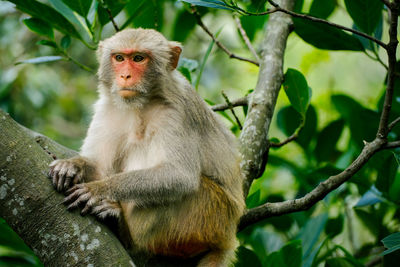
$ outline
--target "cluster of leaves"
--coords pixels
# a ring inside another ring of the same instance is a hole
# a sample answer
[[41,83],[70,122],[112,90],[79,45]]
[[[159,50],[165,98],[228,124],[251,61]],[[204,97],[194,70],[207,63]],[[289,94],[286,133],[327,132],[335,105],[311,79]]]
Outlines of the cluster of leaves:
[[[324,203],[304,212],[268,219],[246,229],[239,234],[241,242],[237,266],[317,266],[323,262],[327,266],[361,266],[383,251],[381,239],[388,250],[382,254],[385,266],[391,266],[399,258],[400,238],[398,234],[389,234],[400,230],[397,209],[400,203],[400,173],[397,168],[400,162],[399,150],[378,153],[350,182],[324,199]],[[288,170],[294,179],[295,197],[303,196],[324,179],[341,171],[358,155],[365,143],[375,137],[383,101],[383,92],[374,109],[368,108],[352,97],[342,94],[331,95],[331,101],[339,117],[321,127],[320,114],[312,103],[311,89],[302,73],[295,69],[287,69],[283,87],[290,104],[277,111],[277,126],[285,136],[297,135],[296,141],[283,149],[290,150],[287,156],[272,148],[268,160],[268,168],[262,177],[254,183],[247,201],[248,209],[264,203],[282,201],[288,196],[284,190],[278,193],[269,191],[270,177],[283,169]],[[129,26],[151,28],[170,33],[171,40],[186,41],[197,24],[190,11],[190,7],[171,0],[153,1],[135,0],[101,0],[86,1],[50,0],[46,1],[26,0],[10,0],[19,9],[32,17],[23,21],[28,28],[43,38],[36,44],[53,48],[56,54],[26,60],[21,63],[39,63],[61,60],[72,60],[86,70],[91,69],[71,56],[72,41],[75,40],[90,49],[95,49],[106,27],[112,28],[111,17],[118,19],[118,28],[123,29]],[[379,47],[373,42],[328,25],[294,18],[294,32],[307,43],[319,49],[366,53],[380,64]],[[181,0],[199,7],[200,14],[220,15],[215,9],[227,13],[232,12],[240,14],[240,20],[251,41],[256,40],[257,34],[268,20],[268,16],[255,16],[267,10],[267,0],[230,1],[214,0]],[[381,0],[345,0],[345,9],[353,22],[353,28],[381,40],[383,35],[385,10]],[[215,42],[211,41],[200,60],[184,59],[179,62],[178,69],[198,88],[202,74]],[[372,238],[356,250],[350,250],[348,246],[337,245],[335,241],[346,239],[346,233],[354,234],[354,224],[364,228]],[[313,0],[307,14],[327,20],[338,8],[337,0]],[[397,79],[393,106],[392,119],[400,116],[400,79]],[[169,26],[165,21],[166,5],[177,4],[173,21]],[[233,131],[239,132],[239,127],[226,111],[221,114],[231,122]],[[399,128],[394,128],[390,136],[393,141],[399,138],[400,132]],[[296,161],[290,153],[293,146],[300,155],[301,161]],[[303,0],[297,0],[295,9],[298,13],[302,11]],[[8,85],[0,97],[12,93]],[[349,197],[358,198],[358,202],[352,206]],[[279,142],[278,138],[272,138],[271,142]],[[14,259],[20,256],[8,256]],[[375,253],[377,247],[382,249]],[[244,116],[247,110],[244,106]]]

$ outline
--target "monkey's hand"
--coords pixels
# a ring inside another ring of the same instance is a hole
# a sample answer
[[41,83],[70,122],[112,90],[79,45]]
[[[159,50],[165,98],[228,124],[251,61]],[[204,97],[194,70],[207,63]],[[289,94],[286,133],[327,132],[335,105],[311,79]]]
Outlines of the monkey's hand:
[[78,184],[74,186],[66,192],[67,196],[64,200],[64,203],[68,205],[67,209],[73,209],[79,206],[83,206],[81,211],[81,215],[85,215],[89,213],[93,214],[101,219],[108,217],[119,217],[121,212],[121,208],[118,202],[113,201],[106,199],[99,194],[99,189],[100,185],[99,182],[92,182],[90,183]]
[[73,185],[83,182],[84,171],[88,164],[83,158],[79,157],[75,157],[70,159],[66,159],[56,160],[49,164],[50,168],[48,175],[52,180],[53,185],[56,190],[60,192],[65,190],[69,188]]

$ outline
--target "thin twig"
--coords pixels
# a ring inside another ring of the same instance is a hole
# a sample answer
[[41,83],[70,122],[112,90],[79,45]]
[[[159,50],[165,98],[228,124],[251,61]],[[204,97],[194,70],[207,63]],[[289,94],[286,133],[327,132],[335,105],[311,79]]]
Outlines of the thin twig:
[[400,117],[399,117],[394,120],[394,121],[390,123],[388,127],[388,131],[390,132],[399,121],[400,123]]
[[285,140],[281,142],[277,143],[271,142],[269,144],[270,147],[278,148],[283,146],[287,144],[292,141],[296,140],[298,138],[298,134],[299,132],[297,131],[294,133]]
[[246,45],[252,54],[253,54],[257,61],[258,63],[260,60],[260,59],[257,53],[251,43],[247,35],[247,34],[242,25],[239,18],[236,16],[235,15],[234,19],[241,35]]
[[118,26],[115,21],[110,9],[104,2],[105,1],[102,1],[100,2],[102,6],[106,11],[109,17],[110,21],[111,21],[116,32],[119,32],[120,30]]
[[386,47],[388,58],[388,73],[387,86],[385,94],[385,98],[383,108],[380,119],[378,132],[376,137],[386,139],[387,135],[389,132],[389,126],[388,124],[392,103],[394,91],[394,87],[396,66],[396,55],[398,43],[397,36],[398,18],[400,1],[396,1],[390,5],[388,11],[390,20],[389,31],[389,42]]
[[217,46],[222,50],[231,58],[237,59],[239,60],[248,62],[253,64],[259,66],[259,63],[253,60],[238,56],[233,53],[225,47],[222,43],[218,41],[211,31],[207,28],[203,22],[202,22],[200,14],[194,9],[193,10],[193,14],[195,17],[197,21],[197,24],[212,38]]
[[389,142],[381,149],[388,149],[399,148],[400,146],[400,141],[391,141],[393,142]]
[[267,1],[275,8],[265,12],[259,13],[254,13],[242,10],[240,11],[243,13],[247,15],[257,16],[262,15],[270,14],[276,12],[282,12],[291,15],[291,16],[306,19],[311,21],[328,25],[344,30],[363,37],[372,41],[376,43],[382,47],[386,49],[387,45],[374,37],[357,30],[350,28],[334,23],[330,22],[326,20],[311,16],[303,14],[301,14],[285,9],[279,6],[278,4],[271,0]]
[[226,103],[231,111],[237,123],[240,130],[242,130],[242,125],[233,108],[233,106],[226,94],[225,94],[223,90],[221,93],[223,96],[226,102]]
[[[230,101],[230,103],[232,106],[233,107],[242,106],[246,106],[248,103],[248,97],[250,96],[246,96],[232,101]],[[217,104],[211,107],[212,110],[215,111],[222,111],[230,108],[231,107],[227,104],[225,103],[223,104]]]

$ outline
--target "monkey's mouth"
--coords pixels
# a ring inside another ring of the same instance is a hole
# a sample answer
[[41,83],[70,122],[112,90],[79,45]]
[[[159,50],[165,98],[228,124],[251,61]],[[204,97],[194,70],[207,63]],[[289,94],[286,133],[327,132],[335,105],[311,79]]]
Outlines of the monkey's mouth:
[[128,89],[123,88],[125,89],[120,89],[118,92],[118,93],[122,98],[129,99],[137,96],[140,92],[136,90]]

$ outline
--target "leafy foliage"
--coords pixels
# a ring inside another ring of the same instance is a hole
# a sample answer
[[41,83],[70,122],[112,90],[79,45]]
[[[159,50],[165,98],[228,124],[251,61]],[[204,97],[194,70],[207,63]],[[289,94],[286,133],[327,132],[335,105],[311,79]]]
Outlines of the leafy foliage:
[[[75,0],[8,0],[24,13],[23,22],[32,33],[27,39],[17,39],[25,29],[20,26],[21,13],[11,12],[0,20],[0,25],[9,41],[2,39],[6,46],[0,42],[0,58],[5,67],[0,69],[0,107],[8,112],[20,123],[43,133],[72,148],[78,148],[91,115],[89,105],[95,99],[93,74],[74,68],[73,62],[82,69],[93,71],[95,64],[92,52],[101,40],[115,31],[110,15],[119,28],[136,27],[154,28],[164,33],[167,37],[185,43],[184,55],[177,68],[197,89],[210,105],[222,102],[221,89],[233,87],[234,95],[244,95],[252,91],[256,70],[243,63],[236,64],[216,49],[215,42],[199,32],[191,9],[193,4],[215,36],[236,54],[248,54],[236,28],[229,31],[231,14],[237,15],[250,40],[258,48],[269,15],[257,16],[271,7],[266,0],[227,1],[219,0],[164,0],[160,1],[130,0]],[[350,34],[328,25],[294,18],[294,31],[304,42],[291,36],[287,51],[293,50],[302,55],[300,64],[288,57],[283,88],[287,97],[279,96],[275,120],[272,122],[271,139],[277,142],[297,133],[297,138],[283,148],[270,150],[266,172],[253,184],[246,202],[248,209],[269,202],[277,202],[303,196],[325,179],[340,172],[354,160],[364,145],[375,137],[384,95],[381,90],[385,85],[384,75],[370,82],[371,77],[363,77],[366,82],[358,81],[355,74],[363,71],[364,65],[345,61],[357,53],[357,60],[367,53],[372,59],[368,64],[377,66],[372,76],[379,76],[382,70],[379,64],[379,48],[364,38]],[[383,248],[380,239],[387,249],[382,255],[385,264],[398,260],[400,222],[399,217],[400,191],[399,150],[380,152],[346,184],[331,193],[319,204],[306,211],[267,219],[249,227],[238,234],[240,241],[237,266],[362,266],[379,256],[376,251]],[[353,28],[372,35],[379,40],[387,38],[386,10],[380,0],[344,0],[345,6],[337,0],[314,0],[303,6],[303,1],[297,0],[294,10],[328,20],[333,17],[338,20],[347,18]],[[41,266],[36,257],[10,230],[2,220],[0,226],[0,265]],[[333,58],[345,55],[332,71],[319,70],[319,56],[323,53],[329,54],[329,65],[334,63]],[[396,76],[395,93],[391,121],[400,115],[400,78]],[[236,135],[240,133],[239,127],[229,112],[218,112]],[[399,127],[395,127],[390,134],[390,140],[397,140],[400,135]],[[241,120],[247,113],[247,106],[236,110]],[[370,91],[368,99],[364,99],[365,91]],[[339,80],[334,78],[335,72],[341,75]],[[310,60],[311,70],[304,67]],[[367,89],[359,84],[369,84]],[[20,41],[25,45],[18,49]]]

